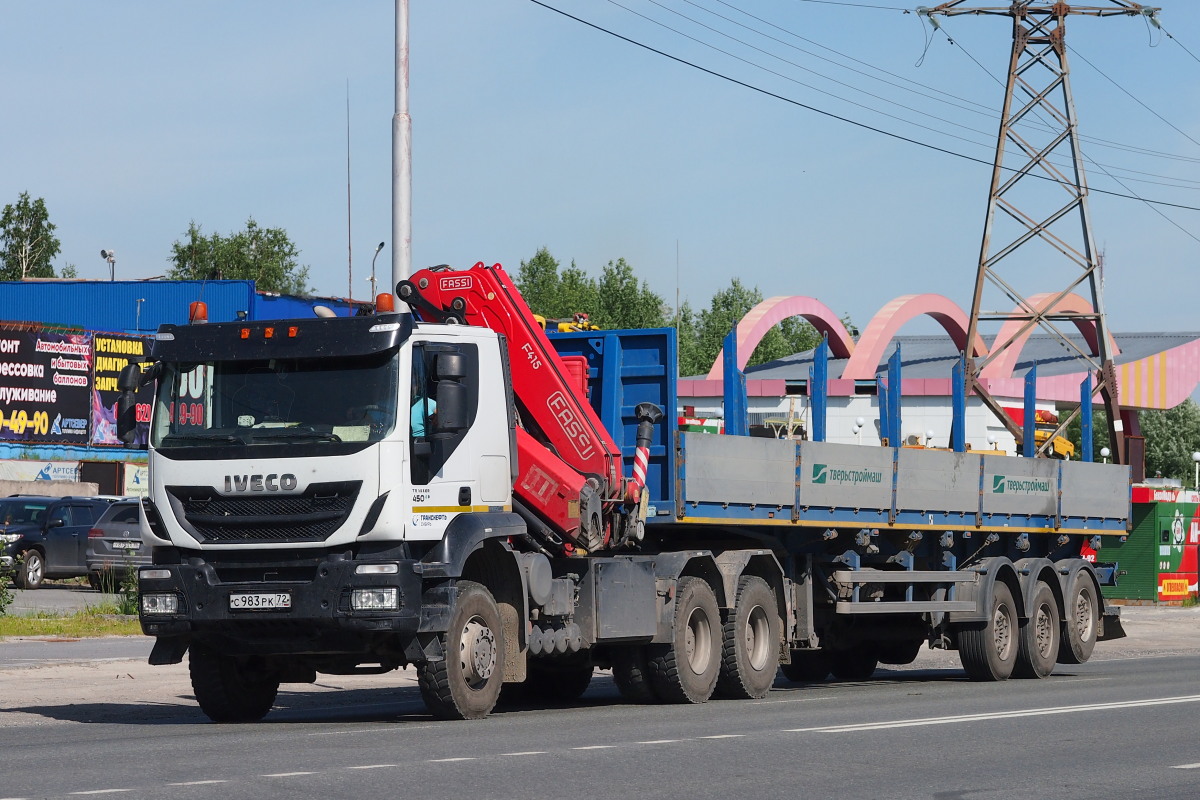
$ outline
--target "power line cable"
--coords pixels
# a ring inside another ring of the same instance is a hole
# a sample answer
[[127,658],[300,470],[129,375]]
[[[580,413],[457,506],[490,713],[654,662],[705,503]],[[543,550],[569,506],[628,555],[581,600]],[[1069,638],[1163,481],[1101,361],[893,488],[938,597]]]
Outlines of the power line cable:
[[[664,28],[691,41],[781,78],[871,112],[942,135],[984,148],[993,147],[988,143],[949,133],[940,128],[933,127],[865,105],[796,79],[736,55],[632,9],[617,0],[606,0],[612,4],[642,19]],[[718,35],[789,65],[823,78],[843,87],[865,94],[869,97],[891,104],[920,115],[982,136],[991,136],[991,132],[978,129],[924,111],[867,91],[828,76],[771,53],[668,7],[657,0],[645,0],[649,3]],[[1119,171],[1145,175],[1152,178],[1162,178],[1168,181],[1184,181],[1198,184],[1198,186],[1189,186],[1174,182],[1165,182],[1140,178],[1129,178],[1129,180],[1181,189],[1193,189],[1200,188],[1200,181],[1189,181],[1172,176],[1149,173],[1112,165],[1105,165]],[[1053,126],[1039,118],[1039,127],[1045,130],[1053,130]],[[1046,159],[1061,166],[1066,162]],[[971,56],[977,65],[986,70],[983,65]],[[716,14],[716,16],[738,24],[734,21]],[[988,115],[994,118],[996,114],[992,113]],[[756,33],[753,29],[746,28]],[[1090,162],[1090,158],[1084,158]]]
[[[622,41],[714,77],[772,98],[841,122],[930,150],[989,167],[995,166],[992,161],[974,157],[857,121],[790,98],[732,77],[663,51],[581,18],[540,0],[529,0],[534,4]],[[1128,199],[1141,200],[1142,202],[1200,212],[1200,207],[1158,200],[1152,200],[1102,189],[1090,188],[1091,192]],[[1056,182],[1051,178],[1033,175],[1039,179]],[[1012,168],[1003,167],[1006,171],[1015,172]]]

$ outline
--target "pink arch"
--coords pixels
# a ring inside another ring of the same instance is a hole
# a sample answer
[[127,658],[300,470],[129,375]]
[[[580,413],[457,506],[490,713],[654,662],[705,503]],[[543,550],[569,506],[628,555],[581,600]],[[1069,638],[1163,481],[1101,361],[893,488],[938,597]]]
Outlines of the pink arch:
[[[858,346],[846,365],[842,375],[842,379],[867,380],[874,378],[878,367],[888,346],[902,326],[918,315],[928,315],[938,322],[946,331],[959,351],[965,348],[967,336],[968,318],[965,312],[950,299],[938,294],[920,294],[897,297],[880,309],[870,322],[858,342]],[[986,353],[986,348],[977,334],[972,354],[980,356]]]
[[[800,296],[776,296],[762,301],[747,313],[737,325],[738,369],[744,369],[754,350],[770,329],[783,320],[796,316],[804,317],[819,333],[828,335],[830,351],[835,358],[848,358],[854,350],[854,342],[837,316],[826,306],[815,298]],[[723,375],[723,348],[708,375],[708,379],[720,379]]]
[[[1013,341],[1011,345],[994,360],[986,365],[980,374],[980,378],[1011,378],[1028,337],[1038,328],[1035,326]],[[1087,300],[1077,294],[1068,294],[1051,308],[1057,313],[1091,314],[1094,308]],[[1092,354],[1097,352],[1096,326],[1094,321],[1082,318],[1072,321],[1084,338]],[[1013,338],[1026,321],[1020,320],[1008,320],[1002,326],[994,341],[994,349]],[[1029,303],[1034,309],[1045,310],[1058,293],[1043,293],[1028,297]],[[1114,355],[1120,352],[1110,333],[1109,348]],[[1014,314],[1027,312],[1024,307],[1019,306],[1013,310]]]

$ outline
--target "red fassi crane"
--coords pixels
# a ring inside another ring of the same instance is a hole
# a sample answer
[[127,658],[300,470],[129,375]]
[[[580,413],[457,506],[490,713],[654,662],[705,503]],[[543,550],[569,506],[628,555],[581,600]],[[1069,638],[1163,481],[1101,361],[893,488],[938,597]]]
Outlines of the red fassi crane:
[[514,484],[514,504],[529,521],[542,540],[569,553],[581,548],[589,551],[612,547],[634,532],[627,523],[636,523],[635,515],[613,513],[620,504],[628,512],[636,502],[636,492],[630,492],[623,477],[621,451],[592,408],[588,404],[507,273],[499,264],[488,267],[481,262],[462,272],[440,267],[420,270],[397,285],[397,294],[422,321],[458,323],[486,327],[505,337],[518,422],[516,433],[519,473]]

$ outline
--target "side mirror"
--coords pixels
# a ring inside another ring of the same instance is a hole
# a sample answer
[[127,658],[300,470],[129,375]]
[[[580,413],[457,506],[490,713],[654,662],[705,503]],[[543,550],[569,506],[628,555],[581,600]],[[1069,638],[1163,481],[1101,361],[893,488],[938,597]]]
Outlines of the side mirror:
[[54,518],[49,520],[46,527],[50,529],[62,527],[65,525],[65,520],[61,518]]
[[469,427],[467,420],[467,389],[463,384],[448,380],[440,380],[437,385],[436,395],[437,411],[435,429],[439,434],[452,434],[464,430]]
[[445,352],[438,354],[436,364],[436,374],[439,379],[461,381],[466,377],[466,360],[462,354],[457,352]]
[[120,393],[118,400],[116,422],[118,438],[126,444],[133,443],[136,436],[136,392],[144,385],[157,377],[161,369],[159,364],[155,363],[146,371],[138,364],[132,362],[122,369],[117,381],[117,387]]

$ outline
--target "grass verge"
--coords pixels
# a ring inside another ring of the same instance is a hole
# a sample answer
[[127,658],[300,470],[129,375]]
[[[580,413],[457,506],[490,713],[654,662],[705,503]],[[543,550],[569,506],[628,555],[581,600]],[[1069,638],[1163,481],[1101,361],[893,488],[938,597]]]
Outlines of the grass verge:
[[119,615],[116,603],[98,605],[75,613],[40,612],[26,616],[0,615],[0,638],[26,636],[57,636],[79,638],[124,635],[141,635],[141,630],[137,618]]

